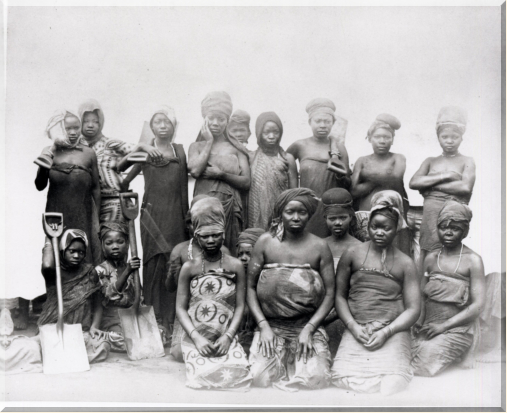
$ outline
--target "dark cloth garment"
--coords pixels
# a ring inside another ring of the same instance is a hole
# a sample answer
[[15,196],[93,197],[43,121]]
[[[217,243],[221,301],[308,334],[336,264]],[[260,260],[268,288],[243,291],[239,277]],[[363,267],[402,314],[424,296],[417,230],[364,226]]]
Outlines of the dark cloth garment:
[[[100,288],[96,272],[91,264],[83,264],[77,269],[71,272],[61,267],[62,279],[63,311],[65,324],[81,324],[84,331],[88,331],[92,323],[93,307],[93,299],[92,295]],[[56,285],[47,287],[47,299],[43,306],[41,314],[38,320],[38,326],[57,322],[58,316],[58,301],[56,289]],[[57,272],[53,269],[47,269],[44,274],[45,278],[55,277]],[[73,278],[67,279],[72,276]]]
[[[476,326],[478,319],[474,322],[453,328],[429,340],[422,335],[416,335],[414,342],[412,366],[416,375],[431,376],[442,371],[454,362],[460,361],[462,356],[473,346],[478,342],[478,335],[474,337],[475,333],[479,332]],[[470,295],[470,279],[460,274],[441,271],[433,271],[428,275],[429,279],[423,290],[425,298],[426,315],[424,325],[431,323],[443,323],[462,311],[465,306],[469,305]]]
[[429,190],[423,193],[424,198],[423,211],[423,217],[420,231],[421,235],[420,242],[421,249],[428,251],[430,251],[441,248],[441,244],[438,238],[437,226],[438,216],[444,205],[449,200],[453,200],[465,204],[469,203],[470,198],[460,198],[438,191]]
[[[305,158],[300,161],[300,187],[312,189],[319,198],[329,189],[338,187],[343,188],[348,190],[350,186],[350,180],[341,178],[337,178],[333,172],[328,171],[327,166],[329,158],[324,159],[316,158]],[[322,202],[320,202],[316,212],[310,219],[306,227],[308,231],[318,236],[323,238],[330,235],[324,216],[324,210]]]
[[[224,209],[226,218],[225,229],[225,240],[224,244],[230,251],[232,256],[236,256],[236,244],[239,233],[243,230],[243,212],[240,191],[236,189],[227,183],[221,180],[207,179],[201,177],[196,180],[194,190],[194,196],[205,194],[216,198],[220,200]],[[219,168],[226,173],[240,175],[240,170],[239,161],[236,155],[215,155],[211,154],[208,162]]]
[[63,214],[63,223],[65,229],[79,229],[85,232],[89,241],[85,261],[97,265],[102,261],[102,253],[100,243],[98,239],[98,220],[96,209],[93,204],[92,191],[92,178],[90,169],[84,166],[67,163],[59,163],[52,166],[49,173],[49,187],[45,212],[58,212]]
[[145,182],[145,187],[140,222],[143,251],[143,284],[144,302],[148,305],[153,305],[156,316],[174,319],[174,301],[164,287],[164,281],[167,274],[167,262],[174,246],[188,239],[185,223],[185,218],[188,211],[188,188],[186,158],[182,145],[172,143],[176,156],[170,157],[165,157],[164,162],[158,166],[151,164],[142,165]]

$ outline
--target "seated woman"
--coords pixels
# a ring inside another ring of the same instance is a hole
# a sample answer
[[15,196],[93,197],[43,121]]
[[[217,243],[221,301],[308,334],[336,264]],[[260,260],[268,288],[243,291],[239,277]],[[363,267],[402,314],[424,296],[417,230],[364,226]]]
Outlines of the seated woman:
[[261,236],[254,247],[248,273],[248,306],[258,326],[251,345],[249,359],[255,387],[273,386],[288,391],[296,391],[301,388],[318,389],[329,386],[331,359],[326,332],[320,325],[333,306],[334,286],[333,256],[324,240],[308,232],[305,228],[318,206],[318,200],[313,191],[305,188],[285,190],[278,198],[274,208],[274,218],[270,232]]
[[85,144],[80,136],[81,128],[81,122],[78,116],[67,110],[57,112],[50,120],[46,129],[47,136],[53,141],[53,145],[44,149],[41,155],[35,162],[39,167],[35,182],[36,188],[40,191],[44,190],[49,182],[49,189],[47,195],[46,212],[58,212],[63,214],[65,219],[64,224],[66,228],[72,228],[81,230],[85,232],[90,243],[87,248],[86,261],[95,265],[101,262],[101,249],[97,234],[98,230],[98,217],[101,199],[96,153]]
[[238,341],[236,334],[244,312],[246,280],[243,267],[240,261],[221,252],[225,228],[225,215],[222,205],[218,199],[210,197],[196,202],[192,208],[191,213],[195,237],[202,250],[201,254],[186,262],[182,267],[179,280],[176,306],[177,316],[185,332],[181,346],[186,366],[186,386],[197,389],[246,390],[250,386],[251,378],[246,355]]
[[[101,305],[98,310],[100,314],[99,331],[93,327],[91,331],[92,335],[107,333],[107,338],[115,352],[127,352],[123,332],[117,308],[128,308],[134,303],[135,295],[134,281],[131,276],[135,270],[140,268],[141,260],[137,257],[132,257],[127,263],[129,244],[128,227],[122,222],[109,221],[101,223],[100,230],[100,237],[102,244],[104,256],[106,260],[95,268],[99,278],[101,295]],[[164,327],[159,325],[163,345],[168,342],[168,332]]]
[[473,351],[478,341],[479,316],[486,303],[486,283],[482,258],[461,242],[467,236],[472,213],[468,206],[452,200],[446,202],[439,214],[437,222],[439,239],[442,245],[441,250],[431,252],[427,255],[423,264],[424,274],[422,285],[424,297],[423,313],[420,319],[422,321],[414,342],[412,366],[416,375],[425,376],[433,376],[441,372],[454,362],[459,361],[471,348],[470,357],[473,358]]
[[411,340],[409,329],[416,322],[420,308],[420,295],[415,265],[411,259],[392,245],[397,232],[403,227],[402,200],[400,195],[393,191],[384,191],[376,194],[372,199],[372,207],[368,227],[369,234],[371,241],[351,247],[342,255],[338,267],[336,301],[335,305],[339,316],[347,327],[339,346],[332,370],[332,384],[358,392],[370,393],[379,391],[385,395],[401,391],[407,386],[413,375],[410,364],[411,356]]
[[[368,229],[368,218],[372,205],[372,198],[376,193],[386,190],[393,190],[400,194],[403,201],[401,212],[405,221],[409,207],[408,199],[403,180],[406,167],[406,159],[404,155],[390,152],[394,141],[395,131],[401,127],[400,121],[394,116],[387,114],[380,114],[375,120],[368,130],[367,137],[373,148],[373,154],[359,158],[354,166],[352,177],[351,193],[355,200],[359,227],[356,236],[363,242],[369,240]],[[411,244],[411,238],[410,229],[407,227],[399,231],[393,245],[406,254],[410,256]]]
[[[100,311],[93,311],[100,307],[100,300],[96,293],[100,287],[97,274],[92,265],[84,262],[88,244],[88,240],[85,232],[77,229],[68,229],[63,234],[59,242],[62,285],[64,324],[81,324],[89,362],[91,363],[106,360],[112,346],[103,335],[91,334],[91,331],[98,329],[100,320]],[[52,244],[47,240],[43,249],[42,272],[46,282],[47,298],[38,321],[38,327],[47,324],[56,323],[58,316],[58,301],[56,289],[56,273]]]

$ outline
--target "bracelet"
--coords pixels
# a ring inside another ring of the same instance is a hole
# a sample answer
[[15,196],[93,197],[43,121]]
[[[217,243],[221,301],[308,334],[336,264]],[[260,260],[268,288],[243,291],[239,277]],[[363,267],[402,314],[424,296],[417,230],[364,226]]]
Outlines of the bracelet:
[[266,319],[263,319],[256,324],[259,325],[261,324],[259,323],[266,322],[268,321]]
[[231,341],[231,343],[234,339],[234,336],[229,332],[226,332],[225,334]]
[[348,328],[349,324],[355,321],[352,319],[350,320],[346,323],[346,327]]
[[341,158],[341,153],[339,151],[335,152],[333,151],[329,151],[328,153],[331,158],[333,155],[339,157],[337,158]]
[[196,329],[195,327],[191,332],[190,331],[189,337],[191,337],[194,331],[195,333]]
[[314,329],[315,332],[317,330],[317,328],[313,323],[309,322],[308,321],[307,326],[308,324],[311,325]]

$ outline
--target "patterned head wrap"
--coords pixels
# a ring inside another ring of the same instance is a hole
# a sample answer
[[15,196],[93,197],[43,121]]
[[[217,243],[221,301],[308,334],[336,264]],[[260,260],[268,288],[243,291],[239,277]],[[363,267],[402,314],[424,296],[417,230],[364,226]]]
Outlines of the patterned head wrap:
[[403,201],[399,193],[391,190],[385,190],[374,194],[371,200],[370,222],[374,215],[379,214],[384,216],[397,222],[397,232],[402,229],[407,228],[407,224],[404,218]]
[[129,236],[129,229],[127,225],[121,222],[109,221],[105,221],[107,222],[103,222],[100,224],[99,233],[99,237],[101,241],[103,241],[107,233],[111,231],[114,231],[122,233],[125,237],[127,240]]
[[64,253],[66,250],[75,239],[80,240],[84,242],[86,249],[87,249],[89,244],[87,236],[85,232],[81,230],[77,229],[67,229],[62,235],[60,239],[59,245],[60,253]]
[[257,140],[258,145],[261,146],[261,139],[263,130],[266,123],[270,121],[275,123],[278,127],[280,131],[280,141],[283,134],[283,126],[281,120],[275,112],[264,112],[259,115],[257,119],[255,128]]
[[315,213],[318,206],[319,200],[313,191],[307,188],[294,188],[283,191],[278,197],[274,205],[273,218],[270,229],[271,236],[279,238],[280,243],[283,239],[284,229],[282,219],[281,217],[284,209],[287,204],[292,201],[299,201],[304,205],[308,212],[310,218]]
[[399,129],[401,125],[400,121],[395,117],[391,115],[387,114],[381,114],[377,116],[377,117],[370,127],[367,133],[367,139],[370,139],[377,129],[381,128],[389,130],[392,134],[393,138],[395,134],[395,131]]
[[248,244],[254,246],[260,236],[266,232],[264,229],[260,228],[248,228],[248,229],[240,233],[238,237],[237,246],[244,243],[244,244]]
[[69,139],[65,130],[64,121],[66,117],[75,117],[81,122],[80,117],[72,111],[66,109],[62,109],[55,112],[48,122],[46,129],[46,136],[53,141],[55,145],[60,147],[67,148],[74,148],[81,144],[85,143],[83,138],[79,137],[73,145]]
[[82,121],[84,120],[84,115],[88,112],[92,112],[96,113],[99,119],[99,128],[98,135],[102,132],[105,120],[103,111],[98,101],[94,99],[88,99],[79,106],[78,110],[79,116]]
[[201,109],[202,117],[205,118],[210,112],[215,111],[219,112],[225,115],[228,121],[231,115],[233,106],[231,98],[228,93],[221,91],[215,91],[207,94],[201,103]]
[[467,205],[457,202],[453,200],[448,200],[444,205],[439,213],[437,221],[437,226],[444,222],[448,226],[451,221],[461,228],[465,232],[465,236],[468,234],[469,226],[473,215],[471,209]]
[[447,128],[450,128],[455,131],[461,135],[465,133],[466,129],[467,119],[467,115],[465,111],[461,108],[454,106],[442,107],[437,118],[436,127],[437,135],[439,135],[441,131]]
[[196,235],[206,236],[211,234],[224,233],[225,229],[225,213],[222,204],[217,198],[211,197],[207,197],[197,201],[192,207],[190,213],[195,236]]
[[334,122],[336,119],[335,113],[336,109],[335,104],[330,100],[326,98],[315,98],[308,103],[306,107],[306,111],[309,117],[309,120],[316,115],[321,114],[327,114],[332,116]]

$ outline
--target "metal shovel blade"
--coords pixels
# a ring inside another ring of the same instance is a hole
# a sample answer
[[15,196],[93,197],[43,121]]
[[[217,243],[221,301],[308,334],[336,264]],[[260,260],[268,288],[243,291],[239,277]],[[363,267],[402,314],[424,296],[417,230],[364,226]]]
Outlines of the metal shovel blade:
[[[161,336],[158,327],[152,305],[144,307],[140,307],[136,310],[135,308],[119,308],[118,311],[122,328],[128,356],[130,360],[136,360],[163,357],[165,354]],[[139,327],[139,337],[137,334]]]
[[57,331],[56,324],[47,324],[40,327],[40,336],[42,349],[43,369],[44,374],[55,374],[77,372],[88,371],[90,368],[87,355],[81,324],[74,324],[70,325],[66,324],[63,330],[64,347]]

